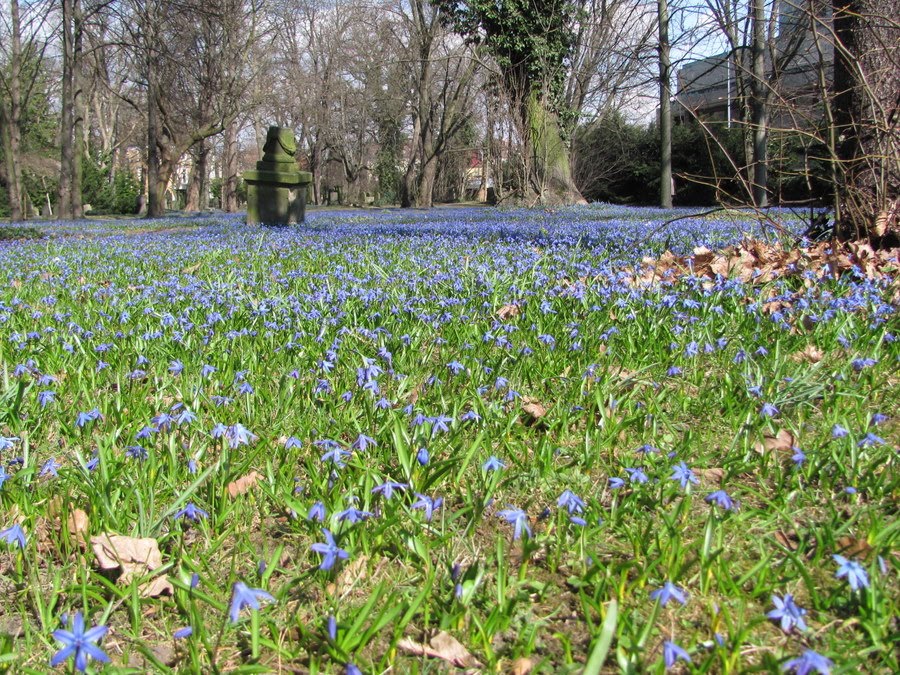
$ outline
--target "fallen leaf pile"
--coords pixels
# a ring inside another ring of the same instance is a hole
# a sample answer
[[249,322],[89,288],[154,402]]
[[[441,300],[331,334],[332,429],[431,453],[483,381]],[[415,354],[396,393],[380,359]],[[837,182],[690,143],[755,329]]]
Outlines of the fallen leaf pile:
[[809,247],[786,250],[781,246],[752,239],[746,239],[736,246],[730,246],[716,253],[705,247],[696,247],[690,256],[678,256],[668,250],[657,259],[645,257],[639,267],[631,271],[631,281],[636,285],[646,285],[691,275],[712,280],[719,276],[726,278],[736,278],[746,283],[763,284],[779,278],[800,276],[810,269],[816,278],[836,278],[849,273],[861,273],[868,278],[877,279],[896,275],[900,270],[900,248],[875,250],[866,242],[822,242]]

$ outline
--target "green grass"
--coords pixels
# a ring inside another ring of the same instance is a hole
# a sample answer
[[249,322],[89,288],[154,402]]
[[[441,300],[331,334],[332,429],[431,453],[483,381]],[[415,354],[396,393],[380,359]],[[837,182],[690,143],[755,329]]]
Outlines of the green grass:
[[[898,624],[897,409],[896,280],[784,280],[760,286],[692,280],[642,290],[620,279],[624,265],[590,248],[448,234],[428,238],[318,220],[310,234],[222,226],[175,232],[102,235],[6,251],[0,283],[0,435],[12,439],[0,455],[9,477],[0,488],[0,530],[19,522],[28,539],[24,549],[0,543],[0,669],[46,673],[64,611],[111,628],[100,644],[112,660],[105,672],[340,672],[348,662],[367,672],[445,672],[448,664],[400,649],[404,637],[423,644],[441,630],[454,636],[486,671],[508,672],[525,658],[536,672],[663,672],[663,642],[673,640],[691,655],[690,672],[773,672],[809,648],[833,660],[836,672],[896,672]],[[124,584],[99,566],[84,538],[106,533],[156,539],[174,595],[141,598],[143,576]],[[806,612],[807,630],[787,633],[765,615],[788,592]],[[274,601],[229,621],[233,583],[272,593]],[[349,557],[327,572],[309,546],[324,541],[326,526]],[[836,553],[862,565],[870,585],[854,592],[837,574]],[[669,581],[687,592],[687,603],[662,606],[649,595]],[[501,510],[524,509],[531,535],[516,539]],[[760,298],[790,296],[782,322],[771,320]],[[247,444],[213,432],[217,423],[248,428]],[[738,504],[734,511],[713,506],[704,499],[721,488]],[[209,514],[195,523],[172,517],[190,502]],[[556,502],[567,489],[582,499],[584,508],[571,514]],[[361,386],[366,363],[379,365],[377,394]],[[387,479],[409,485],[389,499],[371,491]],[[444,500],[429,522],[414,493]],[[670,476],[683,460],[698,480],[684,487]],[[323,460],[327,438],[348,452],[339,464]],[[338,521],[337,514],[351,507],[373,514],[361,522]],[[230,483],[258,472],[244,493],[230,496]],[[85,536],[70,531],[76,509],[89,520]],[[306,518],[317,501],[327,510],[325,524]],[[352,447],[362,434],[376,442],[363,452]],[[518,304],[519,314],[501,321],[498,310]],[[630,480],[625,468],[641,468],[648,481]],[[823,353],[813,364],[802,355],[812,345]],[[492,455],[506,466],[493,472],[483,466]],[[188,409],[197,419],[162,422]],[[171,637],[186,625],[194,630],[186,640]],[[779,409],[772,417],[759,414],[764,402]],[[43,471],[51,458],[60,464],[57,475]],[[43,407],[38,395],[49,389],[56,396]]]

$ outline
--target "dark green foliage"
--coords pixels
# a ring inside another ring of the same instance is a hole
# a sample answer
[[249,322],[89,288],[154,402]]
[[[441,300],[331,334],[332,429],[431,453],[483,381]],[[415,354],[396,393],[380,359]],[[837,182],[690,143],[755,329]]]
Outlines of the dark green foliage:
[[824,131],[810,135],[794,133],[774,136],[770,143],[770,172],[772,176],[770,187],[776,200],[780,203],[814,200],[821,203],[830,203],[833,198],[833,188],[830,175],[830,166],[827,145],[815,139],[825,137]]
[[512,93],[523,98],[535,90],[545,90],[559,115],[563,112],[561,97],[567,59],[573,46],[574,38],[573,26],[580,13],[582,2],[578,0],[468,0],[461,2],[454,0],[436,0],[434,4],[445,11],[456,31],[474,43],[485,45],[500,67],[508,90]]
[[[212,178],[210,182],[210,192],[213,204],[218,208],[222,208],[222,193],[224,182],[222,178]],[[237,177],[236,193],[237,199],[239,204],[246,204],[247,200],[247,189],[246,184],[242,178]],[[310,199],[307,196],[307,201]]]
[[11,241],[31,239],[41,239],[44,235],[38,228],[26,226],[0,226],[0,242],[5,241]]
[[91,204],[93,214],[136,214],[137,199],[140,192],[140,184],[130,172],[119,170],[111,180],[111,164],[107,158],[87,156],[83,158],[82,199],[84,204]]
[[376,200],[378,204],[394,204],[399,202],[399,196],[401,176],[400,168],[402,145],[402,139],[399,118],[389,118],[385,116],[378,121],[379,151],[377,157],[374,173],[378,180],[378,192]]
[[[659,130],[654,124],[648,127],[631,124],[619,115],[610,115],[592,125],[579,128],[574,136],[575,181],[585,198],[591,201],[646,205],[655,204],[659,186]],[[675,205],[698,206],[721,204],[738,204],[747,202],[746,183],[738,174],[745,163],[743,142],[740,128],[707,128],[692,124],[674,126],[672,142],[673,171],[676,187],[673,200]],[[786,134],[770,139],[770,185],[774,203],[808,202],[812,200],[825,203],[830,199],[827,178],[828,166],[824,148],[810,143],[804,134]]]
[[[21,135],[20,149],[22,176],[22,191],[37,209],[44,203],[46,194],[55,195],[58,181],[58,114],[51,99],[51,92],[54,86],[48,75],[49,70],[35,54],[27,51],[23,54],[22,79],[28,85],[23,93],[20,123]],[[0,183],[0,217],[9,217],[10,213],[7,186]],[[5,165],[4,143],[0,143],[0,164]],[[0,105],[8,105],[4,99],[4,89],[0,86]]]

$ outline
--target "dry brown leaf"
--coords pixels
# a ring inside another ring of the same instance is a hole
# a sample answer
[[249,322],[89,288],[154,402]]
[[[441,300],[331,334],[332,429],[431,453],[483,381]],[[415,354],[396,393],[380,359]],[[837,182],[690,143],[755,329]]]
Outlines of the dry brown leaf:
[[408,637],[399,641],[397,645],[400,650],[412,654],[437,658],[441,659],[459,668],[478,668],[482,666],[466,648],[446,631],[441,631],[429,640],[429,644],[418,643]]
[[182,269],[182,274],[192,274],[200,269],[202,265],[202,261],[195,264]]
[[344,596],[348,594],[357,584],[367,577],[369,556],[364,556],[354,557],[350,563],[342,567],[341,571],[337,577],[334,583],[328,585],[328,591],[331,595]]
[[541,403],[534,399],[525,398],[523,399],[522,410],[534,420],[538,420],[547,414],[547,410]]
[[796,444],[796,439],[793,434],[785,429],[778,431],[775,436],[768,434],[765,435],[761,443],[757,443],[755,447],[756,451],[760,453],[768,452],[787,452],[792,451]]
[[779,544],[791,551],[797,551],[799,544],[799,536],[794,532],[787,532],[780,530],[775,532],[774,537]]
[[227,489],[229,496],[233,499],[247,492],[254,487],[262,479],[262,475],[255,470],[229,483]]
[[499,309],[497,313],[498,316],[501,320],[506,321],[511,318],[518,316],[520,312],[518,305],[514,304],[506,304]]
[[67,528],[69,535],[78,544],[83,547],[87,545],[90,527],[90,522],[86,512],[81,509],[75,509],[67,516]]
[[865,559],[869,558],[873,550],[868,541],[848,536],[844,536],[839,538],[836,542],[837,548],[837,553],[849,557]]
[[[102,570],[120,570],[119,583],[128,585],[134,577],[143,577],[162,566],[162,557],[155,538],[137,538],[108,533],[104,533],[90,538],[91,546],[98,564]],[[143,597],[157,597],[163,594],[172,594],[175,590],[165,575],[161,575],[142,585],[140,589]]]
[[707,469],[694,469],[693,471],[699,476],[701,480],[712,483],[720,483],[723,479],[725,475],[725,470],[721,468],[709,468]]
[[512,675],[528,675],[533,668],[534,664],[530,659],[522,657],[513,662],[511,670]]
[[821,361],[824,357],[824,352],[814,345],[807,345],[807,347],[791,355],[791,359],[796,362],[817,363]]

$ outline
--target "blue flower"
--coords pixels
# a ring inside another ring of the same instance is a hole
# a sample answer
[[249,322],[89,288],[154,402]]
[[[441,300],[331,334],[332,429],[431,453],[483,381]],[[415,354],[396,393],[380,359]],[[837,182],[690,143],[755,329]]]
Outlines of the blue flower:
[[857,443],[857,447],[868,447],[876,445],[882,445],[885,443],[884,439],[870,432]]
[[365,520],[373,515],[371,512],[365,511],[358,509],[354,506],[351,506],[337,514],[337,518],[339,522],[348,521],[353,524]]
[[324,570],[331,570],[339,559],[346,559],[350,556],[345,550],[338,547],[330,531],[326,529],[322,529],[326,540],[326,543],[315,543],[311,545],[310,550],[323,556],[319,569]]
[[870,358],[856,358],[851,363],[852,367],[855,372],[859,372],[866,368],[871,367],[877,364],[879,362],[877,360]]
[[26,536],[20,524],[17,523],[0,531],[0,540],[11,546],[18,546],[18,548],[23,549],[26,547]]
[[791,671],[798,675],[808,675],[814,671],[820,675],[829,675],[833,662],[812,650],[806,650],[801,656],[790,660],[781,666],[783,671]]
[[735,502],[732,499],[724,490],[718,490],[708,495],[705,499],[708,503],[714,504],[724,510],[736,510]]
[[224,432],[224,436],[231,449],[235,449],[241,445],[248,445],[259,438],[247,429],[241,423],[237,423],[227,427]]
[[641,468],[625,468],[626,473],[628,473],[630,482],[635,483],[643,484],[648,482],[648,478]]
[[659,600],[661,605],[664,607],[673,599],[680,603],[682,606],[687,605],[688,597],[684,589],[674,585],[670,581],[666,581],[662,587],[650,593],[650,598],[654,600]]
[[855,591],[869,586],[869,579],[866,571],[860,564],[853,560],[848,559],[840,555],[833,555],[833,560],[840,566],[835,575],[836,578],[846,578],[852,590]]
[[584,512],[585,505],[584,501],[570,490],[566,488],[560,496],[557,501],[558,506],[562,508],[566,508],[570,515]]
[[186,518],[191,521],[198,522],[203,519],[208,517],[208,513],[202,509],[195,506],[192,502],[188,502],[185,507],[173,514],[173,519],[177,520],[181,518]]
[[96,643],[107,633],[109,627],[103,626],[95,626],[86,631],[83,617],[81,612],[75,612],[72,623],[72,630],[59,629],[53,632],[53,636],[63,647],[52,658],[50,662],[51,667],[56,667],[74,655],[74,667],[83,673],[86,669],[89,658],[106,664],[111,660]]
[[688,652],[672,641],[665,641],[663,648],[664,661],[667,669],[671,668],[675,665],[676,661],[680,659],[688,663],[692,662]]
[[682,460],[674,468],[669,480],[678,480],[683,489],[687,488],[689,483],[698,483],[698,480],[689,467]]
[[424,494],[416,493],[417,501],[413,504],[411,508],[416,509],[423,509],[425,513],[425,520],[429,522],[432,520],[434,511],[440,508],[443,502],[443,497],[432,498]]
[[486,460],[482,466],[483,471],[496,471],[505,468],[507,464],[503,463],[498,457],[492,455]]
[[428,464],[430,457],[428,450],[422,446],[417,452],[416,459],[418,463],[422,466],[424,466]]
[[310,508],[307,516],[307,520],[312,521],[324,522],[326,515],[326,509],[324,505],[321,501],[316,501]]
[[330,462],[340,469],[345,467],[344,457],[348,457],[351,456],[351,452],[343,449],[336,445],[334,445],[331,449],[324,453],[320,458],[322,462]]
[[513,539],[516,540],[520,538],[523,531],[527,534],[529,538],[533,535],[528,524],[528,517],[524,510],[512,507],[499,511],[497,515],[509,523],[514,525],[514,534]]
[[763,403],[758,414],[762,417],[773,417],[779,413],[779,409],[771,403]]
[[368,447],[375,447],[378,445],[374,439],[363,434],[360,434],[350,447],[360,452],[365,452]]
[[434,417],[430,417],[425,420],[432,424],[432,429],[431,436],[433,437],[440,432],[449,432],[449,424],[453,422],[453,417],[441,415]]
[[403,490],[407,488],[407,484],[391,481],[387,481],[371,489],[372,494],[381,494],[386,500],[390,500],[392,498],[394,491]]
[[230,618],[232,623],[238,623],[240,611],[247,606],[253,610],[260,610],[260,600],[271,602],[275,602],[275,598],[264,590],[251,588],[242,582],[236,582],[233,586],[233,592],[229,612]]
[[187,626],[176,630],[173,634],[173,639],[184,639],[190,637],[193,633],[193,629],[191,626]]
[[609,480],[609,485],[610,489],[619,489],[625,485],[625,480],[619,477],[610,477]]
[[807,627],[803,618],[807,611],[795,604],[792,594],[786,594],[783,599],[773,594],[772,599],[775,609],[768,612],[766,616],[771,619],[780,622],[781,629],[786,633],[790,633],[795,626],[799,631],[804,631]]
[[54,477],[58,477],[58,470],[62,465],[52,457],[51,458],[45,461],[39,472],[38,477],[42,478],[50,476]]

